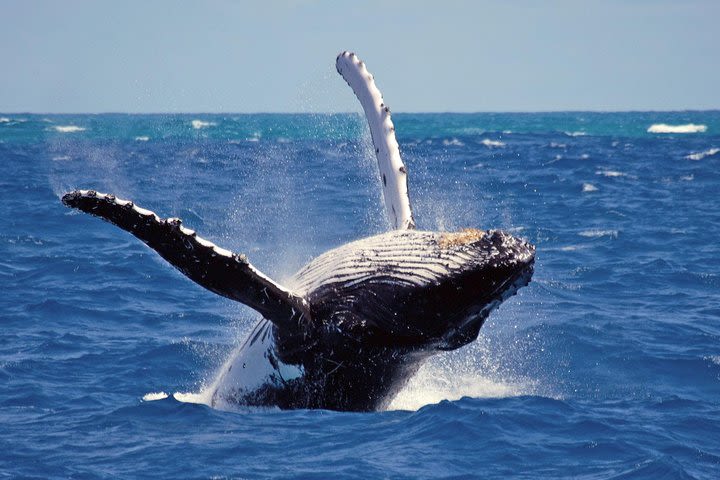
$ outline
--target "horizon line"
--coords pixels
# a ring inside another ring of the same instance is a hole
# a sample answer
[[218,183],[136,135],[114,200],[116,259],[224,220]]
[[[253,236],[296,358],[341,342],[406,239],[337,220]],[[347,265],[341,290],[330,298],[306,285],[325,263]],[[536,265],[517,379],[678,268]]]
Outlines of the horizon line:
[[[339,111],[335,112],[307,111],[229,111],[225,112],[213,111],[127,111],[74,112],[26,111],[0,111],[0,115],[347,115],[358,114],[362,115],[362,111]],[[439,115],[443,114],[460,115],[489,114],[543,114],[566,113],[597,113],[602,114],[625,113],[697,113],[720,112],[720,107],[714,107],[705,109],[690,108],[684,109],[606,109],[595,109],[537,110],[520,110],[454,111],[393,111],[392,114],[407,115]]]

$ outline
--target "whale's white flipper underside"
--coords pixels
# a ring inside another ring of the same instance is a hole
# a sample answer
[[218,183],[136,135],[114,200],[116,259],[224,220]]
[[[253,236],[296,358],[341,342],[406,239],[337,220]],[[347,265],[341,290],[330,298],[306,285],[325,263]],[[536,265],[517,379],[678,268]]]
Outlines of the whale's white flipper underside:
[[407,182],[407,168],[402,161],[389,108],[385,104],[381,93],[375,84],[373,75],[368,71],[364,63],[353,53],[345,51],[338,55],[336,62],[336,69],[353,90],[364,110],[368,122],[377,159],[383,188],[383,194],[389,219],[395,229],[414,229],[415,225],[409,198]]
[[309,306],[304,299],[278,284],[260,272],[250,264],[245,256],[228,251],[197,235],[194,231],[183,226],[181,220],[176,218],[163,219],[151,211],[136,206],[131,201],[119,199],[113,195],[101,193],[91,190],[77,190],[64,195],[62,200],[65,205],[99,217],[129,232],[141,240],[193,281],[215,293],[250,306],[276,325],[282,328],[295,329],[303,322],[310,320]]

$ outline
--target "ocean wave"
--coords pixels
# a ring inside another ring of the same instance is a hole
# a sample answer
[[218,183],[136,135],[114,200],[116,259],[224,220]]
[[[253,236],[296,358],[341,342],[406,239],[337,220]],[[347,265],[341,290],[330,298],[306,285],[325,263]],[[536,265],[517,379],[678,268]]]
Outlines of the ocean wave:
[[608,230],[594,229],[591,229],[579,232],[578,235],[588,238],[592,238],[609,237],[614,239],[618,238],[619,232],[618,230],[614,230],[606,229]]
[[137,136],[136,138],[135,136],[135,141],[145,142],[149,141],[150,137],[148,136]]
[[498,147],[504,147],[505,143],[501,141],[497,141],[488,139],[483,139],[480,143],[489,148]]
[[65,126],[54,126],[53,129],[58,132],[63,133],[68,133],[81,132],[86,130],[86,128],[72,125],[69,125]]
[[216,123],[214,122],[205,121],[197,119],[193,119],[191,123],[193,128],[195,129],[199,129],[208,128],[216,125]]
[[647,129],[647,133],[703,133],[707,131],[707,126],[702,124],[697,124],[689,123],[691,124],[672,125],[661,123],[652,125]]
[[564,134],[568,136],[573,137],[586,136],[587,134],[586,132],[582,131],[572,131],[574,132],[565,131]]
[[12,120],[10,118],[6,117],[0,117],[0,123],[10,123]]
[[444,139],[443,141],[443,145],[446,146],[462,146],[466,145],[463,142],[456,138],[452,138],[451,140]]
[[598,188],[592,184],[588,183],[583,183],[582,190],[582,192],[586,192],[585,193],[589,192],[593,192],[598,191]]
[[550,148],[556,148],[565,149],[567,146],[567,144],[563,143],[551,142],[549,145]]
[[701,160],[707,157],[713,156],[720,152],[720,148],[712,148],[705,151],[696,153],[689,154],[684,158],[691,160]]

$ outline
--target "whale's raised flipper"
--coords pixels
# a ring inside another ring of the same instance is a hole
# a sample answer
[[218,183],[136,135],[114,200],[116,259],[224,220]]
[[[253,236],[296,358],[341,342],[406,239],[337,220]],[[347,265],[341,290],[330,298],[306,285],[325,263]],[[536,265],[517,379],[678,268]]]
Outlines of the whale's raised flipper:
[[62,201],[65,205],[99,217],[131,233],[156,251],[167,261],[195,282],[215,293],[247,305],[260,313],[279,327],[295,330],[300,324],[310,320],[309,308],[305,300],[279,285],[253,267],[244,255],[235,254],[197,236],[195,232],[182,226],[178,218],[162,219],[152,212],[136,206],[132,202],[90,190],[77,190],[63,195]]
[[354,53],[345,51],[338,55],[336,61],[336,69],[353,90],[364,110],[369,125],[383,185],[383,194],[389,219],[395,229],[414,229],[415,225],[409,198],[407,180],[407,168],[402,161],[389,108],[385,104],[381,93],[374,82],[374,77],[370,74],[365,65]]

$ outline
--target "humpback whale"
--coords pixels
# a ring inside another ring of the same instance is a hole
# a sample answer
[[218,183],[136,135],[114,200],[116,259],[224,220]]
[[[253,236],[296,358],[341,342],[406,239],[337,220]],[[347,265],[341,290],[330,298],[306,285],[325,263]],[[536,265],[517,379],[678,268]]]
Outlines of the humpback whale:
[[129,201],[92,190],[75,190],[62,196],[63,204],[101,218],[133,234],[196,283],[217,294],[245,304],[262,315],[242,345],[234,351],[210,387],[211,405],[220,408],[236,405],[364,411],[384,409],[426,359],[439,352],[456,349],[475,340],[486,318],[498,305],[529,283],[533,272],[535,248],[527,242],[500,230],[465,229],[457,232],[422,231],[416,228],[407,187],[407,169],[401,158],[390,111],[367,68],[354,53],[342,52],[336,59],[337,70],[353,90],[361,104],[370,128],[388,218],[393,230],[345,244],[318,256],[298,271],[287,286],[282,285],[257,270],[244,255],[228,251],[203,238],[176,218],[164,218]]

